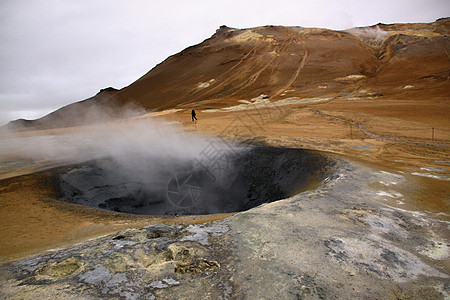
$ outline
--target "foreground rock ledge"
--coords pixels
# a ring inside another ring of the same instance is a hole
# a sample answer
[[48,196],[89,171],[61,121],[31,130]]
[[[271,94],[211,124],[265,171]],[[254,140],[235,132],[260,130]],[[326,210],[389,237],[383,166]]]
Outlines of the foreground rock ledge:
[[411,212],[390,207],[376,201],[380,193],[370,187],[372,182],[392,179],[399,175],[386,172],[377,172],[356,163],[341,161],[335,173],[321,187],[287,199],[260,206],[220,221],[199,225],[151,225],[140,228],[130,228],[111,235],[81,243],[68,248],[55,250],[42,255],[0,266],[0,297],[19,299],[61,299],[70,298],[95,299],[99,297],[111,299],[219,299],[245,298],[252,299],[327,299],[331,298],[374,299],[442,299],[449,296],[448,228],[448,222],[435,220],[423,213]]

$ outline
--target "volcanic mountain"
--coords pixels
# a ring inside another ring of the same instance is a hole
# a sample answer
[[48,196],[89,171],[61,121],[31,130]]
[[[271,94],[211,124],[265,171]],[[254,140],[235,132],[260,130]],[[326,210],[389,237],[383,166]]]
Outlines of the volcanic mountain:
[[[141,107],[148,111],[157,111],[169,109],[217,109],[237,105],[262,95],[272,102],[287,99],[323,98],[336,99],[343,97],[364,98],[380,104],[382,99],[442,101],[448,100],[450,95],[449,83],[450,71],[449,41],[450,19],[446,18],[430,23],[377,25],[340,31],[325,29],[296,27],[266,26],[247,29],[238,29],[221,26],[213,36],[168,58],[130,85],[120,90],[109,88],[102,90],[94,97],[68,105],[38,120],[30,121],[21,119],[9,123],[9,128],[32,127],[44,128],[73,126],[84,122],[96,122],[95,114],[88,115],[94,108],[113,112],[127,105]],[[437,109],[436,114],[447,114],[441,109]]]

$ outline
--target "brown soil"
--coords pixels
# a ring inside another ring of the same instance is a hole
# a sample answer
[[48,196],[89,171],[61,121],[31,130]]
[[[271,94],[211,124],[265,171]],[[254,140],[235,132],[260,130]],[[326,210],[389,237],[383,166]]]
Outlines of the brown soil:
[[[131,85],[119,91],[105,90],[87,101],[76,103],[31,124],[40,128],[73,126],[87,119],[78,117],[94,107],[110,103],[133,104],[152,110],[170,109],[159,117],[182,123],[186,130],[218,135],[230,141],[261,142],[271,145],[312,149],[338,154],[351,159],[369,163],[381,170],[403,172],[407,183],[392,188],[404,195],[404,205],[393,201],[387,204],[404,209],[427,211],[440,214],[439,218],[449,220],[450,208],[450,92],[449,85],[450,67],[448,34],[450,21],[427,24],[408,24],[380,25],[388,36],[380,42],[345,32],[317,29],[273,27],[269,26],[243,30],[222,29],[210,39],[169,58]],[[226,217],[222,215],[165,218],[153,217],[141,217],[102,212],[98,210],[59,202],[52,186],[50,172],[13,177],[38,171],[40,166],[31,166],[20,170],[14,169],[0,175],[4,180],[0,181],[0,217],[1,234],[0,255],[2,260],[15,259],[115,231],[121,228],[156,223],[192,223],[209,221]],[[219,109],[241,104],[239,100],[250,100],[262,94],[270,96],[271,103],[288,98],[302,99],[313,98],[327,99],[320,102],[300,103],[276,107],[271,105],[258,109],[235,111],[224,111]],[[77,127],[24,131],[21,135],[58,134],[78,131]],[[426,173],[447,178],[441,179],[422,177],[411,173]],[[438,174],[422,170],[425,166],[443,169]],[[197,112],[198,122],[191,122],[190,111],[193,107]],[[214,108],[216,112],[203,112]]]
[[[217,134],[231,140],[262,142],[271,145],[312,149],[339,154],[352,159],[369,163],[385,170],[403,171],[409,184],[397,188],[409,200],[404,204],[399,206],[394,201],[391,205],[413,210],[450,213],[450,181],[410,175],[415,172],[424,172],[421,167],[432,167],[444,169],[440,176],[450,176],[450,127],[448,115],[442,112],[448,110],[448,103],[438,101],[433,105],[419,101],[400,101],[406,106],[410,105],[417,108],[416,115],[423,111],[431,110],[435,113],[433,119],[413,117],[414,111],[410,111],[411,115],[405,115],[402,111],[386,110],[386,102],[374,102],[369,107],[354,101],[352,107],[346,101],[338,100],[322,104],[297,105],[282,107],[283,112],[251,111],[204,113],[198,114],[199,121],[195,125],[190,121],[188,112],[173,115],[174,119],[181,120],[187,130],[205,131]],[[354,124],[360,124],[369,132],[377,135],[376,138],[370,137]],[[431,138],[431,124],[435,127],[434,141]],[[238,129],[234,128],[231,124],[238,124]],[[364,109],[364,113],[356,112]]]
[[0,261],[15,260],[51,249],[64,247],[80,241],[112,233],[124,228],[154,224],[191,224],[208,222],[225,218],[231,214],[195,216],[157,217],[131,215],[104,211],[84,206],[59,201],[53,185],[53,172],[50,171],[6,179],[0,181],[0,226]]
[[[450,206],[450,181],[409,175],[414,172],[422,172],[419,167],[438,167],[446,171],[439,175],[450,176],[450,166],[446,165],[450,160],[450,126],[446,113],[449,104],[443,101],[436,101],[432,104],[420,100],[350,101],[336,99],[326,103],[284,106],[270,111],[264,109],[229,112],[216,112],[208,113],[197,110],[198,122],[190,121],[190,111],[176,111],[160,116],[169,120],[182,122],[185,130],[217,134],[230,141],[261,142],[270,145],[311,149],[339,154],[352,159],[370,163],[383,170],[404,171],[408,183],[394,188],[405,196],[405,204],[399,205],[394,201],[387,204],[405,209],[448,214],[438,217],[449,220]],[[223,218],[229,215],[164,217],[136,216],[108,212],[58,201],[51,180],[51,172],[41,172],[2,180],[0,203],[1,236],[0,253],[2,260],[13,260],[50,249],[67,245],[86,239],[111,233],[126,227],[160,223],[199,223]],[[398,101],[403,107],[415,107],[406,113],[402,110],[386,110],[388,103],[396,105]],[[379,135],[379,139],[370,138],[355,125],[348,122],[356,122],[372,133]],[[78,131],[76,127],[65,129],[52,129],[52,135]],[[421,111],[432,111],[434,118],[419,117]],[[48,131],[23,132],[21,135],[48,134]],[[431,126],[435,126],[435,141],[431,140]],[[37,166],[22,170],[23,174],[40,168]],[[2,174],[4,178],[16,175],[14,169],[10,173]]]

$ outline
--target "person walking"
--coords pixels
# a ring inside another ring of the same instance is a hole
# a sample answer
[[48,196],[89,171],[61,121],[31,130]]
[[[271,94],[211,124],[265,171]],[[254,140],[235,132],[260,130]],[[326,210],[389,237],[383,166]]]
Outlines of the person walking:
[[197,119],[196,115],[195,110],[192,110],[191,114],[192,118],[192,120],[193,122],[195,118],[196,121]]

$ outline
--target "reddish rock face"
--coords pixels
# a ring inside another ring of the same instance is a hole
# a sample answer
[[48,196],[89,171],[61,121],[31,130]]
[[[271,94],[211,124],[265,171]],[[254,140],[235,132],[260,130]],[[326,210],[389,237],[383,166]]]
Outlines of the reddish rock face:
[[110,88],[103,90],[92,98],[65,107],[35,122],[18,122],[22,125],[48,127],[69,126],[80,122],[80,114],[86,122],[85,113],[95,107],[120,107],[130,104],[152,110],[162,110],[172,108],[218,108],[236,105],[239,100],[249,100],[263,94],[269,96],[272,101],[292,97],[329,97],[334,98],[360,91],[367,91],[372,95],[394,97],[404,99],[449,99],[448,79],[450,75],[449,43],[450,21],[445,19],[427,24],[381,24],[364,28],[355,28],[345,31],[335,31],[324,29],[295,27],[267,26],[248,29],[234,29],[223,26],[210,38],[199,44],[188,48],[168,58],[135,82],[119,91]]
[[[131,85],[119,92],[119,99],[124,104],[129,97],[135,99],[138,104],[150,108],[164,108],[183,107],[194,104],[206,107],[222,107],[234,104],[241,99],[250,99],[265,93],[275,99],[295,96],[308,97],[327,95],[339,92],[347,84],[335,81],[336,78],[354,74],[372,75],[379,64],[374,51],[356,37],[348,33],[321,29],[313,29],[274,27],[261,27],[252,29],[238,30],[231,29],[218,34],[198,45],[187,49],[169,58]],[[319,85],[326,85],[326,88],[318,89]]]
[[[131,99],[146,108],[159,109],[197,105],[205,107],[217,106],[221,107],[233,104],[240,99],[250,99],[265,93],[273,98],[300,97],[338,96],[340,93],[366,87],[392,95],[405,94],[403,87],[409,84],[429,89],[437,89],[434,94],[448,96],[448,89],[445,88],[450,66],[448,55],[450,20],[427,24],[409,24],[379,25],[375,27],[355,29],[345,32],[322,29],[309,29],[298,27],[279,27],[269,26],[242,30],[223,28],[209,39],[196,46],[190,47],[166,60],[134,83],[120,91],[118,97],[121,103],[125,103]],[[411,97],[423,97],[423,90],[407,91]],[[337,80],[349,75],[362,75],[359,79]]]

